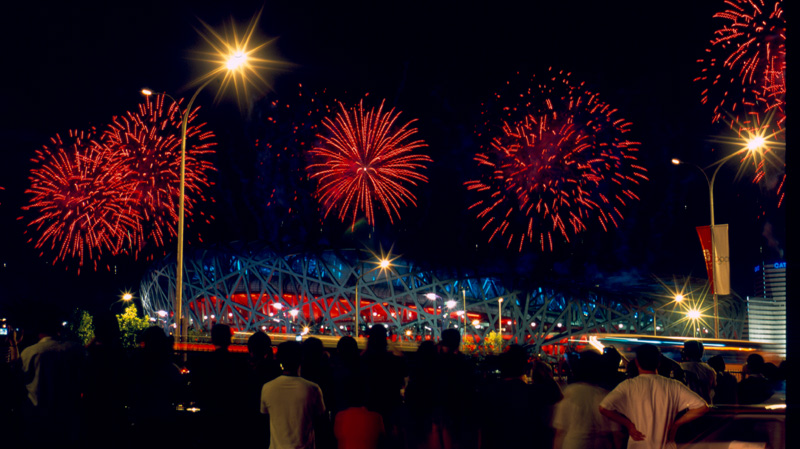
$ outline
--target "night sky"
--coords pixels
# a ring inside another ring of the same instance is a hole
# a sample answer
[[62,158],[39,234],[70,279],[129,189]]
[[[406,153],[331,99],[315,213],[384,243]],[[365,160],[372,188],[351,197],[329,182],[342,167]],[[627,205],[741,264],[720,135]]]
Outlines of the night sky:
[[[730,132],[722,125],[711,125],[711,108],[700,103],[701,86],[693,82],[702,67],[698,64],[718,23],[712,17],[723,1],[677,1],[655,5],[643,1],[493,2],[435,1],[377,2],[74,2],[21,2],[5,8],[2,142],[4,159],[0,167],[0,261],[2,265],[0,304],[9,305],[32,298],[88,308],[105,307],[127,289],[136,289],[149,262],[120,256],[103,259],[100,273],[85,267],[77,277],[75,263],[51,265],[54,255],[47,250],[42,258],[23,233],[31,215],[22,212],[33,153],[57,133],[107,124],[112,117],[137,107],[142,86],[189,97],[188,83],[201,69],[191,57],[205,47],[194,29],[202,26],[198,18],[216,28],[233,18],[242,25],[263,7],[259,35],[276,39],[271,47],[287,64],[272,75],[272,89],[259,98],[250,98],[248,111],[241,112],[232,101],[213,102],[213,86],[198,96],[201,117],[217,135],[215,185],[206,192],[217,201],[199,206],[217,219],[201,229],[206,244],[265,238],[267,227],[283,219],[257,201],[270,180],[258,179],[259,148],[254,146],[272,101],[294,104],[300,88],[352,103],[364,97],[375,106],[383,99],[415,124],[433,162],[425,173],[431,181],[415,191],[419,207],[401,210],[402,221],[392,226],[379,215],[374,231],[363,228],[353,234],[329,217],[323,239],[271,242],[284,251],[381,245],[431,268],[502,274],[535,282],[558,279],[591,284],[623,279],[671,279],[673,275],[706,277],[695,226],[709,224],[707,185],[696,169],[669,164],[673,156],[704,167],[737,149],[709,141]],[[629,205],[619,228],[605,233],[594,228],[547,254],[529,246],[522,254],[488,242],[468,206],[473,199],[462,185],[474,169],[473,156],[481,144],[475,133],[483,104],[515,74],[543,74],[550,68],[572,72],[571,80],[582,82],[633,124],[630,139],[640,142],[639,162],[649,170],[650,181],[635,190],[642,200]],[[736,163],[730,162],[719,174],[715,186],[716,222],[729,224],[734,291],[743,297],[753,294],[755,264],[784,260],[786,207],[776,211],[776,197],[751,184],[749,174],[735,181]],[[158,259],[175,246],[150,251]],[[104,265],[116,266],[116,275],[107,271]]]

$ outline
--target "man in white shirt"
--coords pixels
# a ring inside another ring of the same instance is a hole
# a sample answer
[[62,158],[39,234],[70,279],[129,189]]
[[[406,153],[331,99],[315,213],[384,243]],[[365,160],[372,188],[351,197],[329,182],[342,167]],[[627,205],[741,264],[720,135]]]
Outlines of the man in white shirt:
[[[639,372],[637,377],[623,381],[601,401],[599,408],[602,414],[624,426],[629,434],[628,449],[652,449],[675,448],[675,434],[679,426],[697,418],[708,410],[708,405],[702,398],[678,381],[661,376],[657,374],[660,352],[656,346],[646,344],[636,348],[636,362]],[[684,415],[677,419],[678,412],[688,409]]]
[[288,341],[278,345],[277,357],[284,374],[262,386],[261,399],[261,413],[269,416],[270,442],[269,449],[313,449],[315,445],[314,424],[324,417],[325,408],[320,387],[316,384],[298,376],[302,355],[301,345],[293,341]]

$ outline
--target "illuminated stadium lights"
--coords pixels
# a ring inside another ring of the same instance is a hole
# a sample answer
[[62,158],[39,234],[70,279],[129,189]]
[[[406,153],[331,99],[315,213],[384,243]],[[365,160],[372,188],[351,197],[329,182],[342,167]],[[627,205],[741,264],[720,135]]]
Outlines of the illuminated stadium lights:
[[[372,323],[385,325],[393,335],[402,335],[410,328],[416,338],[425,326],[434,329],[440,328],[441,309],[432,307],[425,294],[435,292],[447,298],[466,288],[465,338],[483,339],[498,328],[498,298],[503,297],[503,324],[510,320],[512,325],[506,327],[507,338],[532,346],[537,351],[568,336],[616,330],[621,323],[629,333],[641,329],[643,317],[652,313],[650,309],[663,303],[657,296],[658,286],[653,284],[651,296],[620,292],[601,295],[588,291],[578,296],[547,288],[536,287],[527,291],[510,290],[502,286],[498,279],[481,277],[453,279],[449,275],[423,269],[407,260],[381,275],[364,276],[358,284],[358,300],[368,312]],[[309,325],[311,335],[318,334],[322,325],[326,335],[355,335],[353,314],[357,307],[354,303],[356,278],[370,269],[363,260],[371,260],[369,252],[352,250],[305,254],[277,255],[262,244],[241,242],[225,246],[194,250],[186,260],[186,277],[193,280],[187,300],[187,312],[195,324],[195,331],[208,331],[214,322],[200,318],[223,312],[234,314],[229,325],[243,331],[255,331],[266,325],[268,333],[292,333],[285,328],[290,309],[298,310],[297,323]],[[172,314],[171,292],[174,287],[175,262],[165,259],[153,266],[142,280],[138,296],[147,315],[157,316],[156,311],[165,310]],[[727,331],[741,336],[745,310],[736,304],[723,303]],[[683,336],[675,322],[686,314],[659,314],[660,336]],[[284,305],[281,311],[269,316],[279,302]],[[443,308],[454,319],[458,310],[447,308]],[[587,317],[583,313],[588,307],[592,311]],[[572,317],[570,322],[563,321],[566,315]],[[160,326],[169,324],[160,320]],[[560,320],[562,327],[555,327]]]

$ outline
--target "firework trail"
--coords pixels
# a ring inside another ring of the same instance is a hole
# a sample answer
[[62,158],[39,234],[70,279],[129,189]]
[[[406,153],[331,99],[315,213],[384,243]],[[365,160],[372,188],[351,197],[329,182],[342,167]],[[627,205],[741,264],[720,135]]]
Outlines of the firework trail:
[[376,206],[384,209],[393,224],[395,217],[399,219],[399,207],[409,205],[416,205],[416,199],[407,185],[416,186],[418,182],[427,182],[427,177],[418,171],[427,167],[424,163],[433,161],[427,155],[415,153],[414,150],[428,146],[421,140],[411,140],[417,132],[417,128],[408,128],[415,120],[401,125],[397,123],[400,113],[393,110],[383,112],[383,101],[378,109],[364,110],[362,101],[349,110],[339,101],[340,110],[334,119],[327,118],[322,122],[326,132],[317,136],[322,140],[310,150],[315,163],[309,165],[310,176],[318,181],[317,195],[325,210],[325,218],[333,209],[338,209],[338,218],[343,222],[352,217],[351,228],[353,228],[360,212],[364,213],[369,224],[374,225],[374,210]]
[[508,92],[495,95],[501,117],[489,113],[478,136],[489,141],[474,158],[482,172],[480,179],[466,181],[465,186],[481,198],[468,208],[476,213],[484,231],[490,232],[489,242],[499,239],[507,246],[521,251],[526,244],[535,244],[542,250],[553,250],[553,233],[568,241],[570,237],[586,230],[591,223],[598,223],[606,231],[610,225],[616,226],[623,217],[621,209],[638,196],[630,189],[646,179],[646,169],[636,164],[637,143],[624,138],[631,124],[614,116],[615,110],[598,99],[597,95],[569,83],[569,74],[551,72],[541,81],[534,77],[530,86],[513,92],[516,86],[508,82]]
[[318,203],[314,197],[315,183],[310,179],[306,168],[309,163],[310,150],[320,130],[323,118],[332,115],[325,89],[318,91],[305,88],[299,83],[296,96],[277,99],[259,105],[257,114],[263,117],[252,132],[257,138],[255,144],[257,152],[257,177],[255,188],[249,189],[244,200],[251,204],[258,222],[259,238],[275,241],[281,240],[295,242],[316,240],[312,235],[322,228],[323,222]]
[[727,9],[713,16],[724,21],[723,26],[715,32],[706,58],[698,60],[704,65],[700,76],[694,80],[703,82],[702,102],[714,105],[713,122],[724,120],[726,111],[739,119],[752,110],[761,113],[776,109],[776,125],[784,127],[785,115],[786,68],[785,51],[786,20],[783,13],[781,0],[726,0]]
[[[142,220],[142,233],[130,236],[131,246],[137,254],[142,248],[145,242],[150,237],[157,246],[163,246],[166,239],[177,237],[178,206],[180,191],[180,156],[182,111],[177,103],[171,101],[169,106],[164,105],[165,95],[156,95],[153,100],[149,95],[146,101],[138,106],[138,110],[113,119],[103,134],[102,145],[128,168],[134,182],[130,194],[137,202],[139,215]],[[187,141],[185,171],[185,216],[189,224],[192,220],[194,206],[200,201],[204,201],[203,188],[209,186],[208,173],[215,169],[210,162],[203,159],[214,152],[213,132],[203,130],[205,123],[193,124],[197,117],[197,108],[190,112],[186,131]]]
[[135,182],[129,168],[94,140],[97,133],[93,130],[88,132],[71,131],[65,140],[59,135],[51,139],[51,145],[37,151],[32,161],[35,165],[30,174],[31,187],[25,193],[32,195],[29,204],[22,209],[36,211],[38,216],[28,224],[39,236],[34,247],[41,249],[47,246],[52,250],[59,249],[53,263],[70,257],[78,260],[80,271],[85,259],[93,260],[96,271],[97,260],[104,251],[113,254],[118,253],[129,233],[140,232],[138,212],[135,199],[131,195]]

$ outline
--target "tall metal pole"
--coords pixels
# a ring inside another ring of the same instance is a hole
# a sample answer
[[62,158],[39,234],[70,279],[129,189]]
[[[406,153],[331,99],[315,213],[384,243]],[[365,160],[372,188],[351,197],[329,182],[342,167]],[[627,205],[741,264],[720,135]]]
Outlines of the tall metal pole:
[[467,323],[467,319],[466,298],[466,293],[465,288],[462,288],[463,309],[463,313],[464,321],[462,333],[462,341],[466,341]]
[[182,337],[188,329],[188,320],[184,320],[182,307],[183,295],[183,265],[184,243],[184,214],[185,192],[185,173],[186,143],[187,137],[186,133],[188,121],[192,106],[196,98],[202,89],[208,85],[214,78],[210,78],[195,91],[183,113],[181,128],[181,145],[179,209],[177,261],[175,311],[175,339],[176,343],[182,343]]
[[498,328],[498,332],[500,336],[500,343],[502,347],[502,335],[503,337],[502,328],[502,305],[503,299],[502,297],[498,299],[498,309],[499,315],[498,313],[499,318],[498,322],[499,324]]
[[716,249],[714,241],[714,229],[715,225],[714,204],[714,200],[713,189],[716,176],[726,159],[723,159],[719,164],[713,173],[709,183],[710,212],[711,216],[711,231],[712,263],[712,272],[714,279],[713,307],[714,309],[714,334],[715,338],[719,338],[719,321],[718,304],[717,281],[718,281],[716,269]]
[[359,322],[360,306],[360,302],[358,292],[359,283],[364,274],[363,274],[357,278],[355,289],[355,302],[356,312],[354,317],[355,327],[355,338],[357,339],[359,336]]

